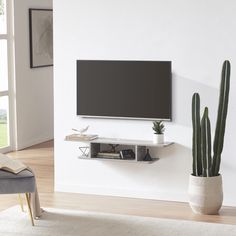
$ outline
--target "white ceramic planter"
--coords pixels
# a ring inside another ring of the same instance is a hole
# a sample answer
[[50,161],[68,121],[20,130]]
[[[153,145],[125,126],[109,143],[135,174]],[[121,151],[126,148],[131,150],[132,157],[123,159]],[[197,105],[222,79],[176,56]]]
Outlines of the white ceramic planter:
[[190,174],[189,185],[189,203],[194,213],[201,214],[205,214],[209,215],[214,214],[218,214],[219,211],[222,205],[223,199],[222,181],[222,177],[221,175],[212,177],[198,177],[191,175]]
[[164,134],[153,134],[153,142],[157,144],[163,144],[164,142]]

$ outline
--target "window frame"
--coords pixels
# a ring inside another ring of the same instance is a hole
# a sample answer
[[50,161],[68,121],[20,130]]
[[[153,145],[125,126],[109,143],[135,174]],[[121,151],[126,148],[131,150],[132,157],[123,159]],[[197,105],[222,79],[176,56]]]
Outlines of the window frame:
[[11,0],[7,0],[6,2],[5,0],[6,6],[6,33],[2,34],[0,34],[0,40],[6,40],[7,42],[7,46],[8,66],[7,71],[8,69],[8,90],[0,91],[0,97],[4,97],[7,96],[8,98],[8,112],[9,110],[8,117],[8,137],[9,141],[8,146],[1,148],[0,147],[0,152],[3,153],[9,152],[15,149],[16,145],[15,138],[15,126],[16,128],[15,121],[15,95],[14,76],[14,49],[13,18],[13,1]]

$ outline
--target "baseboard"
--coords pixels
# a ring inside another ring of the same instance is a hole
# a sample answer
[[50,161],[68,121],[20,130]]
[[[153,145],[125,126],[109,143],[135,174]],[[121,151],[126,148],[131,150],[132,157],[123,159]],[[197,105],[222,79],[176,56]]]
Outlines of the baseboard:
[[99,195],[110,196],[122,197],[137,198],[143,199],[158,200],[170,201],[187,202],[188,200],[187,193],[170,192],[158,191],[144,191],[135,189],[115,188],[107,188],[103,186],[90,186],[72,185],[62,184],[64,183],[60,184],[55,184],[55,191],[58,192],[78,193],[85,194]]
[[53,139],[53,135],[49,135],[47,136],[38,138],[29,140],[23,143],[18,144],[16,150],[21,150],[37,144],[45,142]]
[[[63,183],[59,183],[61,184],[55,184],[55,189],[53,189],[57,192],[78,193],[82,194],[101,195],[108,196],[121,197],[136,198],[154,200],[172,201],[179,202],[188,202],[188,196],[186,191],[186,193],[182,192],[160,191],[152,191],[146,190],[144,191],[135,189],[115,188],[107,188],[103,186],[88,186],[74,185],[70,185]],[[232,207],[236,207],[236,202],[232,199],[225,199],[223,203],[224,206]]]

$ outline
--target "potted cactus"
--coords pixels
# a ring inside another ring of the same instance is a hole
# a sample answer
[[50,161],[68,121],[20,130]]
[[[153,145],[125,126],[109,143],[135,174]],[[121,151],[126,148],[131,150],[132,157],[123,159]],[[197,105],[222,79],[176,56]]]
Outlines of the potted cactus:
[[217,214],[221,207],[223,201],[222,178],[220,172],[221,154],[223,149],[225,129],[228,106],[228,102],[230,85],[230,62],[226,60],[223,64],[221,79],[218,113],[213,146],[213,154],[211,148],[211,126],[208,113],[208,108],[205,107],[203,115],[200,121],[200,97],[198,93],[194,93],[192,99],[192,114],[193,134],[192,153],[193,159],[192,174],[190,175],[189,188],[189,202],[193,212],[203,214]]
[[153,142],[157,144],[161,144],[164,143],[164,135],[165,127],[162,120],[158,121],[155,121],[154,120],[152,129],[154,130],[153,138]]

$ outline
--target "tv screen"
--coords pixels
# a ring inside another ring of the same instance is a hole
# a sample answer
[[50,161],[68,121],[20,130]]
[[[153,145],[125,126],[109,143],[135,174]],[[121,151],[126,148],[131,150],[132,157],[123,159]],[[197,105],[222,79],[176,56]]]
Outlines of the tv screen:
[[172,92],[171,83],[171,61],[121,61],[87,60],[77,60],[77,115],[84,117],[96,117],[119,118],[127,118],[153,120],[160,119],[167,120],[171,120],[171,96]]

